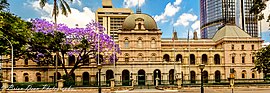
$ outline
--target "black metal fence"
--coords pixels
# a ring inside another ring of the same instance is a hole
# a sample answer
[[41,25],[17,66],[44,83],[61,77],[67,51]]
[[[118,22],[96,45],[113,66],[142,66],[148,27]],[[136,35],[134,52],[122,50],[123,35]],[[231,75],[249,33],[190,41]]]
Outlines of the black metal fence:
[[[159,86],[177,86],[177,81],[175,80],[158,80],[158,82],[154,81],[155,80],[138,80],[140,81],[135,80],[133,81],[135,89],[136,88],[140,88],[149,89],[155,87],[156,83],[158,83]],[[266,86],[270,86],[270,79],[235,79],[234,84],[236,86],[254,86],[252,85],[259,86],[261,85]],[[56,81],[55,83],[53,82],[14,82],[12,87],[23,88],[31,87],[36,88],[43,88],[44,86],[49,87],[57,87],[56,85]],[[230,85],[228,79],[222,79],[218,80],[205,80],[204,82],[204,86],[207,87],[227,87]],[[64,85],[64,87],[98,87],[98,82],[96,81],[92,82],[88,81],[84,81],[82,82],[73,82],[73,83],[68,85]],[[199,87],[201,83],[201,80],[182,80],[182,86],[185,87],[189,86],[190,87]],[[130,80],[125,80],[123,81],[115,81],[115,87],[128,86],[132,86],[132,81]],[[110,81],[101,81],[101,87],[110,87]]]

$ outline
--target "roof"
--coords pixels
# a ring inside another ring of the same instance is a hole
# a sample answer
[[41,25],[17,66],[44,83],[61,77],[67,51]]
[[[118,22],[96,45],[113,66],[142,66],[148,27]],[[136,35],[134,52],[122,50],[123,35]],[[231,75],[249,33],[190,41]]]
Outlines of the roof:
[[221,28],[221,29],[216,32],[212,39],[215,41],[217,41],[224,38],[228,37],[243,38],[247,38],[251,37],[250,35],[238,27],[234,25],[225,25],[225,26]]
[[136,21],[135,23],[135,20],[138,18],[142,18],[144,21],[144,25],[145,29],[149,30],[150,29],[157,29],[157,25],[154,19],[150,16],[146,14],[132,14],[128,16],[125,20],[123,24],[123,27],[121,28],[129,30],[134,29]]

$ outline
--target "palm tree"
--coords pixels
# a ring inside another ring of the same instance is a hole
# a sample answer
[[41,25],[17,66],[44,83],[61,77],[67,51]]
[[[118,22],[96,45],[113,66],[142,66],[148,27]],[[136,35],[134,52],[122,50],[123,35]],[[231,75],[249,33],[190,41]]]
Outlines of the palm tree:
[[[60,8],[62,12],[61,13],[66,16],[68,16],[68,12],[71,13],[71,10],[68,4],[65,0],[54,0],[53,7],[52,16],[54,17],[54,21],[56,25],[57,23],[57,17],[59,13],[59,10]],[[48,1],[49,0],[40,0],[40,2],[39,3],[41,8],[43,8]],[[73,0],[69,0],[72,2],[73,2]],[[60,6],[60,7],[59,9],[58,3]]]
[[[57,26],[57,17],[59,13],[59,8],[60,10],[61,9],[63,15],[68,16],[68,12],[71,13],[71,10],[68,4],[65,0],[54,0],[53,5],[52,17],[54,17],[55,27],[56,30]],[[59,60],[60,60],[59,52],[61,49],[60,47],[55,51],[56,55],[56,59],[55,63],[56,67],[55,65],[56,69],[56,74],[57,72],[58,74],[58,69],[57,69]],[[41,8],[43,8],[48,1],[49,0],[40,0],[40,2],[39,3]],[[65,63],[63,63],[64,61],[64,59],[63,58],[62,64],[63,69],[64,67],[65,72],[67,75],[68,78],[70,76],[67,74],[67,70],[65,68]],[[57,75],[57,74],[54,75],[56,75],[55,77],[56,81],[58,76]],[[73,2],[73,0],[69,0],[72,2]],[[58,6],[59,3],[60,7],[60,8]],[[64,54],[63,55],[62,53],[63,57],[64,58]]]

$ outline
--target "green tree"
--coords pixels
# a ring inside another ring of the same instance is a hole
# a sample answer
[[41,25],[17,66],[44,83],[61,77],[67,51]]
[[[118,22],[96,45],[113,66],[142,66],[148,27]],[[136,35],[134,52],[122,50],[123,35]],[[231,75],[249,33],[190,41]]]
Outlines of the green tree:
[[32,34],[31,28],[32,26],[30,22],[27,22],[16,16],[15,15],[8,12],[5,12],[1,11],[0,14],[0,50],[1,51],[0,55],[9,55],[11,51],[10,50],[11,48],[9,42],[4,38],[6,38],[11,41],[12,45],[13,43],[14,52],[14,56],[17,58],[23,55],[23,54],[27,48],[27,46],[26,46],[29,41],[28,41],[31,36],[31,32]]
[[[264,14],[261,12],[266,9],[267,5],[266,7],[266,2],[270,1],[268,0],[253,0],[253,5],[250,10],[250,13],[255,15],[256,19],[256,20],[261,21],[263,18],[264,20]],[[270,15],[268,15],[267,21],[269,21],[270,19]]]
[[0,11],[2,11],[8,8],[9,4],[7,1],[8,0],[0,0]]
[[255,53],[256,60],[255,61],[255,67],[252,69],[256,69],[259,73],[263,72],[266,79],[267,77],[267,73],[269,73],[270,71],[270,46],[266,46],[268,47],[261,48],[258,52]]

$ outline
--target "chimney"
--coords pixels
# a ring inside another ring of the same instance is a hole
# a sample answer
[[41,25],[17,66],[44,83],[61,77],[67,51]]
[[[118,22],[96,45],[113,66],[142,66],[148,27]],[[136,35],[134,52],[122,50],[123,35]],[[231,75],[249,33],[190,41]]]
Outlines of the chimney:
[[112,8],[113,7],[112,2],[112,0],[102,0],[102,4],[103,8]]
[[198,40],[197,33],[195,30],[193,34],[193,39],[196,40]]

